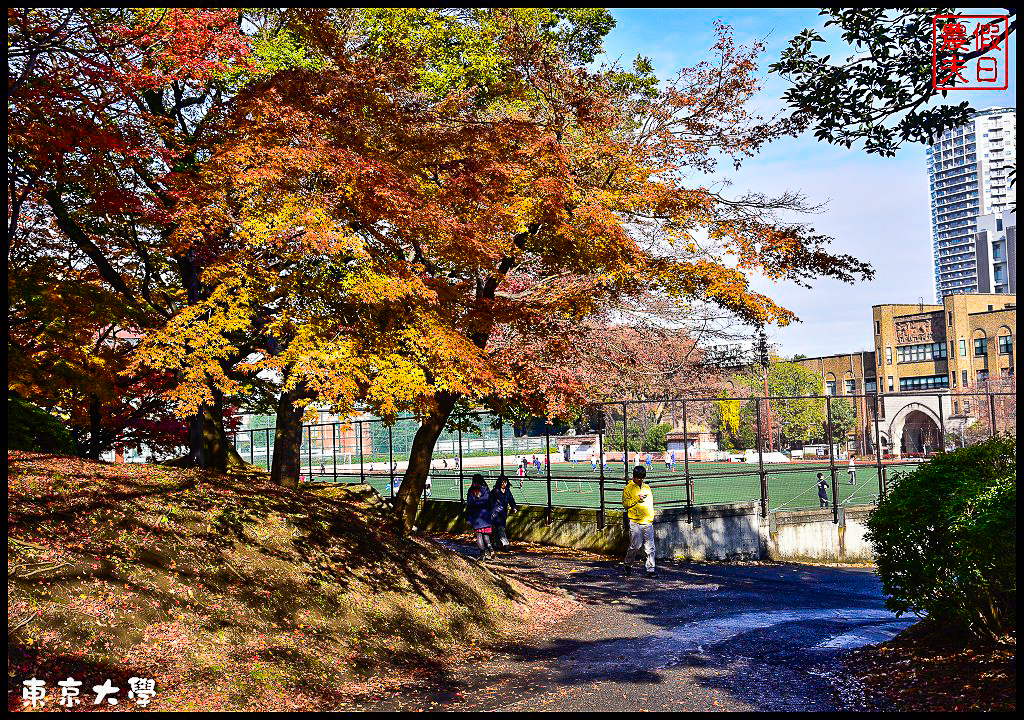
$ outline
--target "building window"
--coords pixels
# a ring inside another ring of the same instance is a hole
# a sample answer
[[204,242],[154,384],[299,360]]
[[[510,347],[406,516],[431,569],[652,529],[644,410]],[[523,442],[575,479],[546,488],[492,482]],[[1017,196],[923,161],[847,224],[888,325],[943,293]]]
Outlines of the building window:
[[830,396],[836,396],[836,382],[833,380],[826,380],[826,394]]
[[1004,336],[999,336],[998,340],[999,354],[1003,354],[1012,355],[1013,351],[1013,342],[1012,335],[1006,335]]
[[966,342],[964,339],[960,339],[959,343],[960,347],[960,356],[967,356],[967,351]]
[[957,387],[957,382],[956,373],[954,372],[950,374],[950,378],[952,387],[955,388]]
[[854,394],[856,391],[856,381],[852,379],[846,379],[845,382],[845,394],[850,395]]
[[881,330],[880,329],[880,321],[878,320],[876,320],[876,334],[880,334]]
[[892,348],[887,346],[886,351],[886,362],[887,366],[892,364]]
[[888,375],[888,391],[893,393],[894,389],[894,377],[890,375],[889,377]]
[[968,388],[968,371],[965,369],[961,371],[961,384],[963,388]]
[[974,357],[983,357],[987,355],[987,338],[976,338],[974,341]]
[[950,310],[947,314],[948,316],[948,326],[952,328],[953,322],[953,314]]
[[873,380],[865,380],[865,393],[877,393],[877,381],[872,379]]
[[908,391],[947,388],[949,387],[948,377],[944,374],[939,376],[931,376],[900,378],[900,391]]
[[988,381],[989,375],[988,370],[978,370],[976,373],[977,382],[980,383]]
[[897,349],[897,359],[899,363],[912,362],[919,362],[943,358],[947,358],[945,342],[924,344],[899,347]]

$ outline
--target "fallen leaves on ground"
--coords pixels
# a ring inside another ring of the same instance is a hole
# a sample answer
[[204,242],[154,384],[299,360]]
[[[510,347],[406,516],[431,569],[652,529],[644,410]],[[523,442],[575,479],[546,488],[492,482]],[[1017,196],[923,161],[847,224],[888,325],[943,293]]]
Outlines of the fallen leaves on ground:
[[[492,642],[571,613],[576,606],[561,594],[495,574],[426,537],[400,538],[390,532],[379,499],[359,491],[322,494],[281,488],[260,475],[230,477],[152,465],[95,463],[75,458],[8,451],[8,526],[9,710],[20,710],[23,679],[46,679],[50,692],[47,709],[58,709],[55,681],[72,676],[90,686],[107,678],[124,689],[130,676],[156,679],[157,691],[151,710],[324,710],[356,707],[387,696],[398,698],[415,687],[436,687],[439,677],[449,683]],[[91,696],[81,706],[92,710]]]
[[1007,637],[1001,643],[984,642],[966,635],[954,633],[923,620],[886,643],[853,651],[846,662],[847,668],[861,680],[869,694],[878,704],[902,711],[938,712],[1014,711],[1016,707],[1016,675],[1015,636]]

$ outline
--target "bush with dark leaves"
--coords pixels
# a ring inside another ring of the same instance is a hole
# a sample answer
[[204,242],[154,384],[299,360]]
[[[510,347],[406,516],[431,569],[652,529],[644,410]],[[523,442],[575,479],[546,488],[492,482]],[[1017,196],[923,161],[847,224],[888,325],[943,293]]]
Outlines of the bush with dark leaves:
[[1015,438],[1003,435],[953,452],[940,454],[900,480],[880,502],[867,521],[868,539],[873,543],[878,569],[888,598],[886,606],[900,614],[909,611],[930,616],[936,622],[969,631],[979,637],[997,639],[1015,631],[1016,532]]

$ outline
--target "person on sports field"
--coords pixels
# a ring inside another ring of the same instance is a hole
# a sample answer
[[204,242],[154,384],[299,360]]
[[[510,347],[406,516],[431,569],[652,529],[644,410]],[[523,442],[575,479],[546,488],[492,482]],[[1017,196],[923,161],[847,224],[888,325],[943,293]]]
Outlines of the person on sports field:
[[652,454],[649,450],[646,455],[646,466],[648,469],[652,469]]
[[854,455],[851,452],[850,456],[848,469],[849,477],[848,483],[852,485],[856,483],[856,471]]
[[597,468],[597,453],[594,451],[591,455],[591,460],[592,472],[596,472]]
[[820,508],[824,508],[828,507],[828,495],[827,491],[828,485],[823,473],[819,472],[817,475],[817,483]]
[[622,503],[627,512],[630,542],[623,564],[624,574],[632,574],[631,564],[642,545],[646,553],[646,573],[648,577],[656,577],[655,560],[655,550],[653,526],[654,509],[651,489],[645,482],[646,468],[638,464],[633,470],[632,482],[628,483],[623,492]]

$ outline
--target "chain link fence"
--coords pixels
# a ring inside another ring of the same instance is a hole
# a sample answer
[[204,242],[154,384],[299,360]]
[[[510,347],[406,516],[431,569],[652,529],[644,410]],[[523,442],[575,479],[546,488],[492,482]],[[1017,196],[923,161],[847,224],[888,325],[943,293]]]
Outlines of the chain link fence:
[[[692,507],[727,504],[756,504],[763,516],[775,511],[830,508],[837,519],[842,506],[875,504],[885,493],[892,474],[909,472],[933,455],[1016,431],[1015,392],[994,392],[790,397],[700,398],[595,403],[573,422],[553,424],[537,417],[504,418],[484,411],[454,415],[435,444],[424,497],[461,503],[474,474],[481,473],[492,488],[502,474],[508,477],[517,502],[528,505],[598,509],[602,525],[605,510],[620,508],[622,491],[637,465],[645,468],[657,507]],[[366,482],[389,498],[400,488],[419,423],[413,416],[388,421],[366,416],[348,421],[314,423],[303,427],[300,478],[310,482]],[[273,459],[274,432],[272,416],[245,416],[242,429],[230,435],[241,457],[268,471]]]

